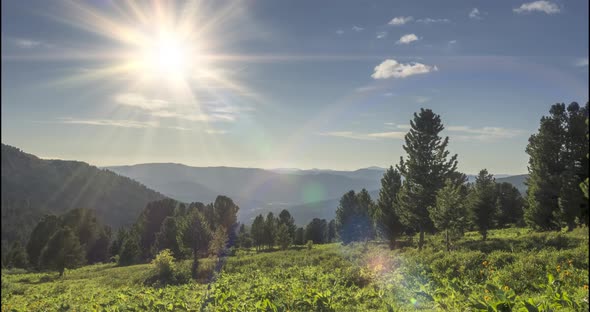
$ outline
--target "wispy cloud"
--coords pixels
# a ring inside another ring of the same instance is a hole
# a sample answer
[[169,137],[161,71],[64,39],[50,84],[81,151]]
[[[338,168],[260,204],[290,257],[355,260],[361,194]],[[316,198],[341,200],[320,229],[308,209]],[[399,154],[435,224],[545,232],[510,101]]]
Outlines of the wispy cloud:
[[149,128],[168,129],[182,131],[193,131],[193,129],[177,126],[162,126],[159,122],[155,121],[145,121],[122,119],[80,119],[68,117],[58,119],[60,123],[67,124],[87,125],[96,126],[119,127],[124,128],[145,129]]
[[447,42],[449,43],[447,44],[452,45],[457,43],[457,40],[451,40]]
[[426,96],[415,96],[414,98],[417,103],[425,103],[431,100],[431,98]]
[[554,3],[544,0],[536,1],[522,4],[519,8],[514,8],[513,11],[520,14],[524,13],[537,12],[543,12],[547,14],[555,14],[560,12],[560,8]]
[[479,10],[478,8],[474,8],[470,11],[469,16],[469,18],[474,19],[481,19],[481,15]]
[[589,59],[587,58],[581,58],[576,61],[575,66],[580,67],[588,67],[589,65]]
[[438,70],[436,66],[431,66],[420,63],[414,62],[404,64],[397,61],[393,59],[388,59],[377,65],[374,69],[374,73],[370,76],[375,79],[402,78],[408,77],[413,75],[424,74],[434,71]]
[[519,136],[527,133],[526,131],[518,129],[514,129],[499,127],[488,127],[474,128],[466,126],[450,126],[445,129],[453,134],[449,136],[454,139],[469,141],[469,140],[488,141],[502,139],[507,139]]
[[59,122],[66,124],[80,124],[85,125],[104,126],[108,126],[128,128],[159,128],[159,123],[152,121],[139,121],[135,120],[113,119],[83,119],[65,118],[61,118]]
[[364,28],[363,27],[357,26],[356,25],[352,27],[352,30],[356,32],[359,32],[364,30]]
[[148,99],[141,95],[136,93],[123,93],[115,95],[115,102],[119,104],[140,108],[146,110],[160,110],[171,105],[168,101],[157,99]]
[[339,35],[343,35],[344,33],[345,32],[341,29],[337,29],[339,30],[336,30],[336,34]]
[[387,32],[379,32],[376,34],[376,38],[378,39],[382,39],[387,37]]
[[333,131],[331,132],[326,132],[318,133],[320,134],[318,135],[335,137],[352,139],[361,140],[374,140],[375,138],[370,137],[366,134],[362,134],[351,131]]
[[368,136],[368,137],[372,138],[376,138],[395,139],[403,139],[406,133],[405,132],[397,131],[390,131],[388,132],[369,133]]
[[419,38],[414,34],[405,34],[407,35],[403,35],[397,42],[397,44],[409,44],[412,42],[419,40]]
[[14,43],[17,47],[26,49],[38,47],[43,45],[43,42],[35,40],[23,38],[16,38],[18,39],[14,39]]
[[365,86],[356,88],[355,91],[356,92],[360,93],[373,91],[378,89],[378,87],[376,86],[368,85],[370,86]]
[[[466,126],[448,126],[445,130],[449,132],[449,137],[452,139],[462,141],[492,141],[512,138],[526,134],[524,130],[499,127],[488,127],[474,128]],[[411,127],[407,124],[396,124],[392,122],[384,122],[385,128],[393,129],[392,131],[374,132],[337,131],[319,133],[320,135],[359,140],[399,139],[398,140],[404,139],[407,132]]]
[[411,16],[402,16],[398,17],[395,17],[387,24],[396,26],[403,25],[413,20],[413,17]]
[[191,111],[189,106],[185,105],[180,105],[174,104],[169,101],[160,99],[150,99],[138,93],[124,93],[115,95],[114,99],[117,104],[137,108],[154,117],[165,118],[173,118],[191,121],[204,122],[211,122],[218,121],[231,122],[235,121],[238,115],[243,112],[254,110],[251,108],[240,108],[232,106],[220,104],[215,102],[207,103],[202,103],[202,111],[197,112]]
[[208,134],[224,134],[229,133],[225,130],[213,129],[207,129],[204,131]]
[[445,18],[440,18],[436,19],[434,18],[430,18],[426,17],[428,18],[417,19],[416,22],[421,23],[427,24],[438,23],[449,23],[450,21],[449,19]]

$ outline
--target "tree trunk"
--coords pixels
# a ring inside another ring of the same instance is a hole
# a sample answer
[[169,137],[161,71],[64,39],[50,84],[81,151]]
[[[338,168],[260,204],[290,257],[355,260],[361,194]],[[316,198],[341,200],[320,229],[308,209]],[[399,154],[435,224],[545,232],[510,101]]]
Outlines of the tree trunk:
[[482,232],[482,239],[484,242],[487,238],[487,230],[486,230]]
[[447,251],[450,251],[450,242],[449,235],[449,231],[447,228],[446,233],[446,243]]
[[65,269],[64,268],[60,268],[59,273],[59,277],[61,278],[64,274]]
[[192,267],[191,271],[193,278],[197,279],[198,267],[198,253],[197,249],[193,249],[193,260]]
[[389,240],[389,246],[390,250],[396,249],[395,248],[396,242],[395,238],[393,238]]
[[422,225],[420,225],[419,228],[420,235],[419,238],[419,250],[422,250],[422,248],[424,244],[424,231]]

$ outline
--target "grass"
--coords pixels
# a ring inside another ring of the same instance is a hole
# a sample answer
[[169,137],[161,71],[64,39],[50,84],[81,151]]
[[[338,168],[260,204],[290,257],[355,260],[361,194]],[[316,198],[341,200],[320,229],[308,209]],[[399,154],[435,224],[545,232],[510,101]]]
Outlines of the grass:
[[[154,269],[149,265],[138,265],[127,267],[117,267],[112,264],[93,265],[66,272],[64,278],[57,278],[57,273],[27,273],[22,271],[2,271],[2,311],[301,311],[413,311],[418,310],[481,311],[588,311],[588,229],[578,229],[569,233],[533,233],[525,229],[492,230],[487,241],[481,242],[478,233],[468,233],[454,245],[455,251],[444,252],[445,245],[442,236],[428,236],[425,248],[421,251],[411,248],[389,251],[384,243],[374,242],[343,246],[339,244],[314,245],[312,250],[302,249],[257,253],[250,250],[239,250],[234,256],[228,257],[220,274],[212,272],[217,259],[201,259],[199,280],[188,284],[155,288],[144,284]],[[188,268],[190,261],[177,264]]]

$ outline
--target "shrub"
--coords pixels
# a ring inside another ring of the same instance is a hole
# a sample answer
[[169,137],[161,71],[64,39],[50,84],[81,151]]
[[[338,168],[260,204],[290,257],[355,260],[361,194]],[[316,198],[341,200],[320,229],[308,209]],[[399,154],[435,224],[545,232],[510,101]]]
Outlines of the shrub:
[[311,250],[313,246],[313,242],[312,240],[308,240],[306,244],[307,249],[310,250]]
[[154,274],[159,277],[161,281],[170,281],[173,275],[174,267],[174,258],[170,249],[164,249],[158,254],[152,262],[154,269]]

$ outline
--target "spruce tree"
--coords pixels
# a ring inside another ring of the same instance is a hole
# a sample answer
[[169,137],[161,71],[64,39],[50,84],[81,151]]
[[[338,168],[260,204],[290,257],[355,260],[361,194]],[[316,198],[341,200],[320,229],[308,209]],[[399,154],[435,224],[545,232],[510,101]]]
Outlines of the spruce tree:
[[496,195],[495,180],[493,175],[489,174],[487,170],[484,169],[479,172],[474,185],[469,195],[468,205],[469,203],[469,213],[471,222],[478,230],[484,241],[487,237],[488,230],[492,228],[497,214],[496,209]]
[[40,263],[41,267],[56,270],[59,272],[60,277],[63,276],[65,269],[70,269],[75,268],[81,265],[85,262],[85,252],[80,244],[79,239],[69,227],[61,227],[53,234],[41,252]]
[[445,232],[446,247],[448,252],[450,249],[451,237],[462,235],[467,223],[465,204],[465,198],[461,184],[457,184],[451,180],[447,179],[444,187],[437,192],[436,201],[435,206],[429,207],[429,214],[437,230]]
[[390,249],[394,248],[396,239],[402,232],[402,225],[396,212],[398,204],[397,198],[402,184],[400,172],[398,171],[391,166],[385,173],[381,181],[381,188],[376,206],[375,214],[373,216],[376,228],[380,235],[388,240]]
[[411,129],[405,136],[405,144],[403,148],[407,154],[406,160],[402,156],[397,168],[405,179],[398,198],[399,202],[399,216],[401,221],[405,226],[413,228],[420,233],[419,248],[421,249],[424,243],[424,231],[433,232],[434,228],[427,209],[427,208],[436,204],[436,194],[444,185],[446,179],[454,176],[457,166],[457,154],[450,157],[447,148],[449,141],[448,137],[442,138],[439,133],[444,129],[440,116],[434,113],[429,109],[421,109],[420,113],[414,113],[414,118],[410,122]]

